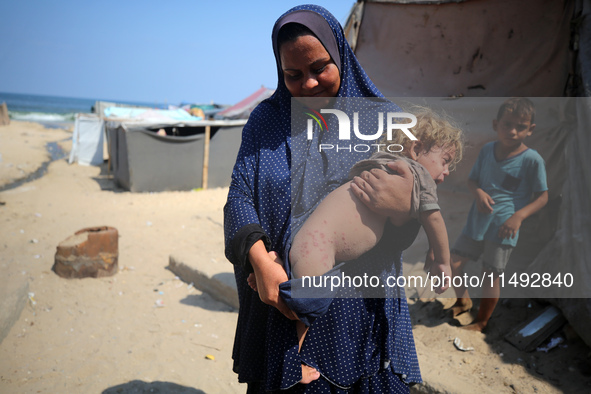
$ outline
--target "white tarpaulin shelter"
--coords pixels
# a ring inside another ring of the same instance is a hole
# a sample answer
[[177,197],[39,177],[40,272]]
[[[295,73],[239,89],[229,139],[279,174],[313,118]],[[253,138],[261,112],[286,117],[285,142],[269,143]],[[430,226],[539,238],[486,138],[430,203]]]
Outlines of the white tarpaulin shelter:
[[[467,97],[500,97],[523,96],[534,98],[576,96],[591,96],[591,6],[589,1],[575,0],[364,0],[355,4],[345,27],[347,38],[363,67],[382,92],[389,97],[464,97],[461,101],[468,103]],[[550,203],[521,233],[518,248],[525,249],[521,270],[530,273],[571,273],[578,285],[576,292],[563,288],[557,289],[545,296],[543,287],[537,296],[551,298],[585,342],[591,346],[591,332],[587,329],[591,323],[591,245],[591,163],[587,157],[591,148],[591,99],[581,97],[560,102],[553,117],[558,121],[553,128],[539,122],[535,132],[526,143],[535,147],[546,160],[550,191]],[[465,158],[457,172],[442,192],[442,206],[450,207],[453,215],[465,219],[470,203],[461,204],[462,186],[481,145],[495,138],[495,132],[476,129],[472,124],[464,123],[469,145]],[[409,250],[408,257],[420,253]]]
[[104,132],[104,121],[98,115],[82,113],[76,114],[73,136],[73,143],[69,159],[70,165],[74,162],[83,165],[98,165],[102,164],[104,160],[103,156]]

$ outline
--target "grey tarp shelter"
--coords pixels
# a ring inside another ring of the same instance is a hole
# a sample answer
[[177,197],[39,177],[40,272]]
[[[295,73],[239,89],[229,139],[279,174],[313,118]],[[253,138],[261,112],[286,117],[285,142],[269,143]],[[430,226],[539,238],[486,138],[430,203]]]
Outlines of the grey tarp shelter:
[[[246,121],[242,120],[231,121],[209,120],[186,122],[148,122],[142,121],[108,120],[106,124],[109,148],[110,166],[115,181],[122,187],[133,192],[149,192],[190,190],[202,187],[205,173],[207,177],[207,187],[224,187],[230,184],[231,173],[240,144],[242,128]],[[209,158],[205,158],[207,136],[206,129],[210,128]],[[166,129],[167,135],[157,135],[159,129]],[[204,173],[204,165],[207,167]]]
[[[576,0],[449,0],[433,1],[411,0],[366,0],[355,3],[345,27],[347,37],[365,71],[387,97],[461,97],[468,110],[471,97],[507,97],[516,96],[539,97],[591,96],[591,38],[590,1]],[[591,165],[587,157],[591,146],[591,106],[588,97],[566,99],[560,105],[570,109],[555,115],[565,117],[553,128],[546,129],[538,122],[538,129],[528,142],[539,150],[546,161],[549,176],[551,201],[542,212],[522,227],[520,243],[522,262],[509,264],[526,272],[570,272],[581,285],[578,294],[568,290],[553,293],[551,301],[561,309],[570,323],[587,344],[591,346],[591,303],[588,297],[591,285]],[[442,187],[443,205],[450,208],[452,214],[465,220],[470,202],[465,183],[466,177],[478,153],[478,148],[495,137],[492,131],[477,130],[470,124],[464,124],[469,144],[464,162]],[[418,244],[408,251],[407,258],[424,254],[424,245]],[[460,229],[450,230],[451,242]],[[464,195],[469,201],[462,206],[458,203]]]

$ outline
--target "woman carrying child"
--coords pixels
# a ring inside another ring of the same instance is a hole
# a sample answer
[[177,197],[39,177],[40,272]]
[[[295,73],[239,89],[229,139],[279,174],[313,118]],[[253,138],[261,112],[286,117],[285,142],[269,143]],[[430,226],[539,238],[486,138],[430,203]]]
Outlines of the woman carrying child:
[[[233,173],[225,214],[226,257],[234,264],[240,307],[233,353],[234,367],[240,382],[248,382],[248,393],[282,390],[289,392],[332,392],[387,393],[409,392],[409,385],[421,381],[404,289],[396,289],[397,297],[371,298],[334,298],[325,314],[315,320],[300,351],[296,331],[295,317],[278,295],[278,285],[288,279],[279,259],[284,257],[282,247],[290,232],[291,208],[291,188],[293,184],[301,186],[308,196],[295,207],[294,216],[303,221],[324,197],[346,181],[352,162],[346,155],[331,157],[314,147],[329,135],[319,134],[309,148],[304,166],[292,167],[291,97],[382,97],[364,72],[346,41],[341,27],[333,16],[321,7],[307,5],[294,8],[278,19],[273,30],[273,44],[278,70],[278,84],[275,94],[257,107],[244,128],[242,144]],[[400,177],[380,170],[364,173],[352,188],[373,210],[387,212],[392,216],[409,211],[409,202],[403,198],[409,196],[412,182],[408,168],[399,168]],[[366,258],[375,260],[382,275],[401,276],[401,252],[412,243],[418,232],[418,225],[413,223],[400,227],[387,223],[382,237],[390,242],[380,242]],[[256,275],[258,294],[247,286],[247,277],[252,271]],[[302,375],[302,364],[309,366],[306,377]],[[280,32],[295,26],[289,35]]]

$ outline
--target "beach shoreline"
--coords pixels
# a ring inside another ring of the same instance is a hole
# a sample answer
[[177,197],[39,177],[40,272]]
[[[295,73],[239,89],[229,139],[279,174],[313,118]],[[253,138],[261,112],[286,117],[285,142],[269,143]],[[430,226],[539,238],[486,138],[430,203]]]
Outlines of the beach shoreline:
[[[60,129],[47,129],[36,123],[14,121],[0,128],[0,187],[32,174],[45,162],[50,161],[46,175],[0,193],[0,247],[2,251],[0,285],[25,281],[28,285],[26,306],[0,345],[0,393],[73,392],[148,392],[154,390],[194,393],[242,393],[246,391],[232,371],[231,355],[237,314],[236,310],[178,279],[167,267],[171,254],[189,255],[204,267],[218,266],[220,271],[231,273],[233,268],[223,255],[223,210],[228,188],[184,192],[130,193],[115,185],[105,164],[98,166],[69,165],[66,158],[51,161],[45,146],[52,141],[58,143],[67,154],[71,148],[71,132]],[[409,299],[414,335],[422,373],[426,384],[413,387],[414,392],[495,393],[533,392],[544,393],[583,392],[589,389],[591,374],[589,349],[575,335],[550,352],[521,352],[504,340],[504,334],[526,317],[535,315],[544,305],[526,300],[507,300],[500,303],[487,334],[467,332],[454,325],[445,312],[454,299]],[[117,228],[119,235],[119,270],[114,276],[101,278],[61,279],[51,270],[57,245],[80,229],[105,225]],[[473,351],[462,352],[453,346],[456,336]]]

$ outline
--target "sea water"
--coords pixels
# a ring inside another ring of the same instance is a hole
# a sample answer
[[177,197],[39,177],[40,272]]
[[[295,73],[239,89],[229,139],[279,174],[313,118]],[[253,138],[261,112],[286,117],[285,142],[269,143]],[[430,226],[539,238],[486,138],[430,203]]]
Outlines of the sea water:
[[11,119],[16,120],[40,123],[47,127],[51,127],[68,128],[73,126],[76,113],[92,113],[96,101],[103,101],[114,102],[151,107],[157,107],[157,105],[137,102],[128,102],[117,100],[108,100],[64,97],[54,96],[10,93],[6,93],[0,92],[0,104],[5,102]]

